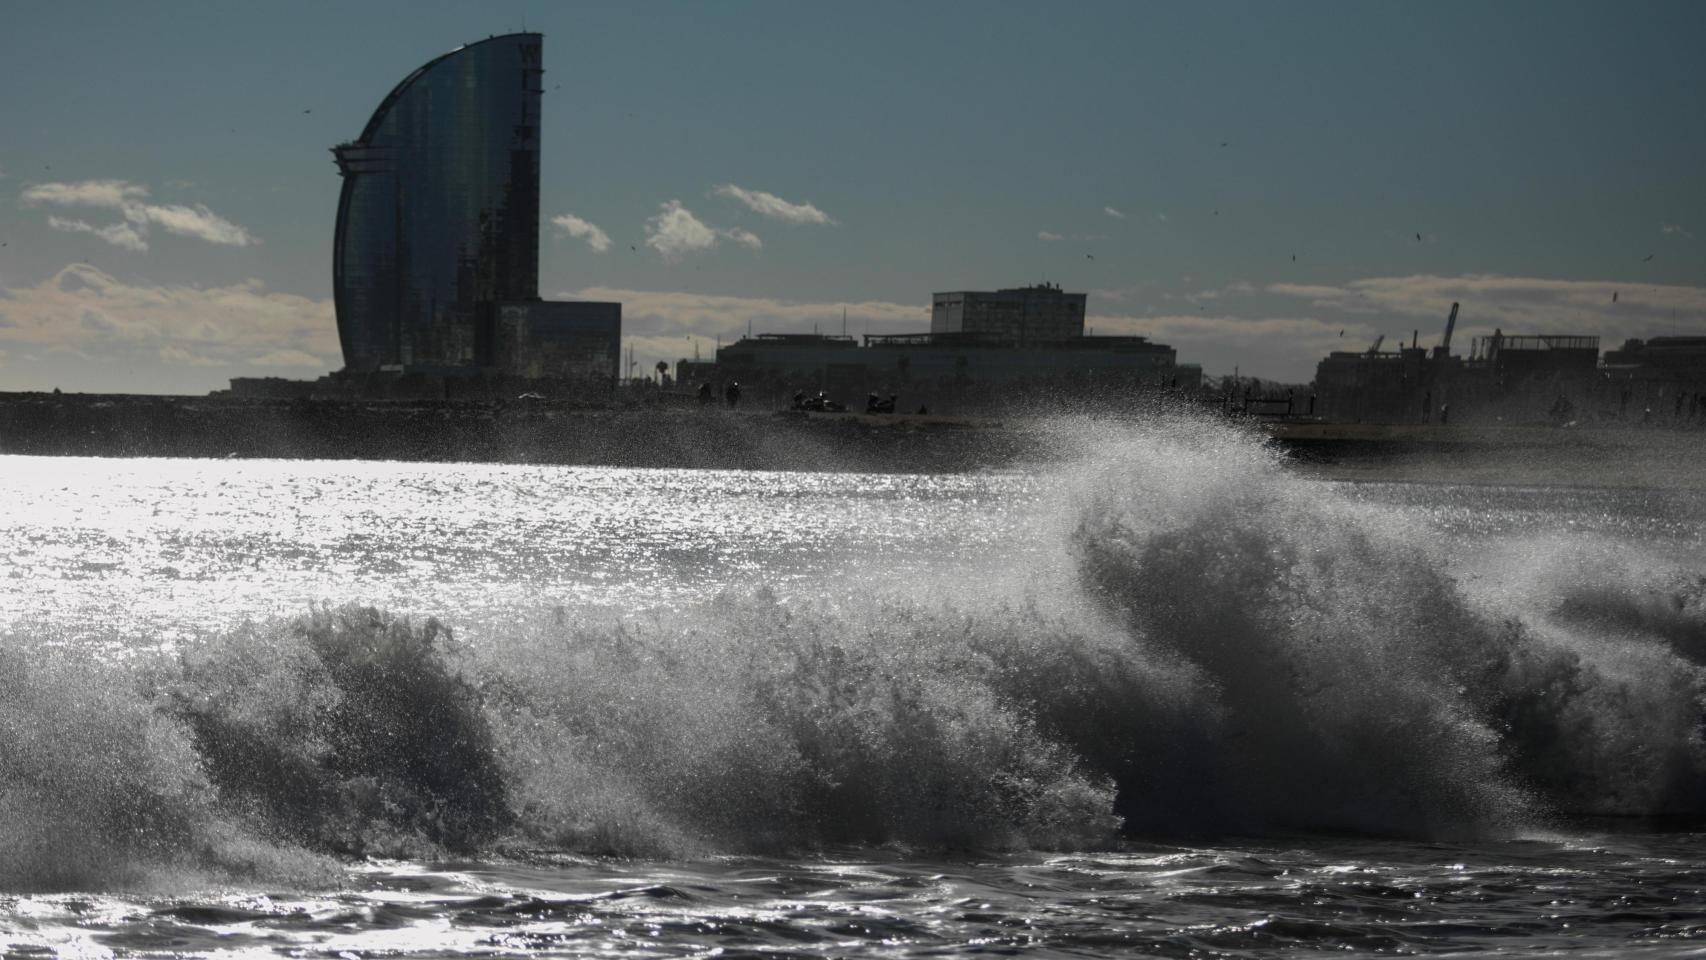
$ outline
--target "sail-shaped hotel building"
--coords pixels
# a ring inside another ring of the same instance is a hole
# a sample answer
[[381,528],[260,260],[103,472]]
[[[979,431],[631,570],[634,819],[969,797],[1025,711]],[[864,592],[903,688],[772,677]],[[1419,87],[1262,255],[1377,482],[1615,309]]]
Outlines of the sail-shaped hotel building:
[[538,296],[542,34],[514,32],[467,45],[427,62],[404,78],[378,105],[359,137],[332,149],[343,180],[334,239],[334,296],[339,334],[347,372],[410,371],[449,374],[489,371],[511,376],[614,380],[620,337],[620,303],[544,302]]

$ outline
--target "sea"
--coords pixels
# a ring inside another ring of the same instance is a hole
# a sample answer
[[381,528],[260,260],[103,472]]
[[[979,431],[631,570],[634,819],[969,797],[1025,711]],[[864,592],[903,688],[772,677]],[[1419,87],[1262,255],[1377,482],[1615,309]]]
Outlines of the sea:
[[1047,460],[1012,469],[944,474],[683,470],[457,463],[0,457],[0,955],[7,957],[1266,957],[1301,955],[1686,956],[1706,946],[1706,493],[1620,462],[1539,482],[1419,482],[1399,468],[1334,480],[1234,424],[1179,415],[1137,424],[1061,419]]

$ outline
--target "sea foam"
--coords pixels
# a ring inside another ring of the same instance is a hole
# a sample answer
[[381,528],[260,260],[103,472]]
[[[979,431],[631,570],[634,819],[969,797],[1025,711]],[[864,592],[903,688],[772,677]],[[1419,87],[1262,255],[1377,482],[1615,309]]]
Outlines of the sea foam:
[[[1577,536],[1539,561],[1467,583],[1446,534],[1292,473],[1279,454],[1237,427],[1180,416],[1141,425],[1066,420],[1056,425],[1060,459],[1038,470],[1039,501],[1025,504],[1024,553],[987,552],[940,571],[801,592],[763,583],[636,616],[545,608],[476,636],[364,606],[328,608],[208,635],[171,653],[92,666],[31,636],[6,639],[0,676],[0,886],[137,885],[159,874],[307,876],[336,857],[568,853],[653,857],[810,850],[854,844],[946,849],[1111,847],[1124,836],[1235,835],[1319,831],[1434,838],[1510,835],[1575,815],[1698,815],[1706,811],[1701,734],[1704,618],[1697,556]],[[1571,574],[1569,552],[1624,557],[1617,576]]]

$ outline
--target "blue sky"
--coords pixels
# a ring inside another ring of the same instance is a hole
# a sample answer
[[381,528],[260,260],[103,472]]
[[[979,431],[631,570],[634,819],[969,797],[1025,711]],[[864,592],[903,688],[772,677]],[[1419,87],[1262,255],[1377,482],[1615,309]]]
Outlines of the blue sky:
[[355,136],[383,95],[419,63],[463,43],[524,27],[545,33],[541,293],[625,301],[625,327],[642,370],[745,333],[838,330],[845,307],[850,333],[924,330],[931,292],[1052,281],[1089,293],[1094,332],[1152,335],[1209,371],[1305,381],[1328,349],[1366,347],[1377,334],[1436,342],[1451,301],[1463,301],[1458,340],[1489,331],[1594,333],[1613,346],[1625,337],[1706,332],[1706,4],[1698,3],[978,3],[314,4],[4,3],[0,50],[0,388],[204,392],[237,375],[316,376],[340,364],[330,297],[331,234],[340,183],[327,148]]

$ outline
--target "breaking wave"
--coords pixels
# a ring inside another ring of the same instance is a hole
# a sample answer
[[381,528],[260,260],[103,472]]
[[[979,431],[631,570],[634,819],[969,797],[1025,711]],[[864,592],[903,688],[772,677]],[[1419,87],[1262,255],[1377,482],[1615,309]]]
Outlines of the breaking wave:
[[1416,837],[1504,836],[1576,816],[1696,816],[1706,812],[1706,754],[1700,732],[1706,668],[1706,583],[1693,556],[1623,561],[1609,577],[1601,544],[1594,578],[1573,577],[1562,559],[1486,589],[1462,583],[1425,528],[1396,521],[1331,486],[1293,478],[1275,453],[1234,428],[1177,419],[1150,426],[1061,425],[1071,456],[1048,473],[1060,507],[1033,520],[1044,549],[1018,559],[994,556],[910,592],[872,587],[838,596],[785,596],[761,585],[700,605],[639,616],[540,614],[525,627],[468,642],[439,625],[353,605],[237,628],[160,655],[98,659],[32,635],[0,639],[0,889],[219,883],[253,877],[323,883],[347,856],[575,854],[662,857],[884,844],[933,849],[1101,848],[1121,836],[1242,835],[1316,830]]

